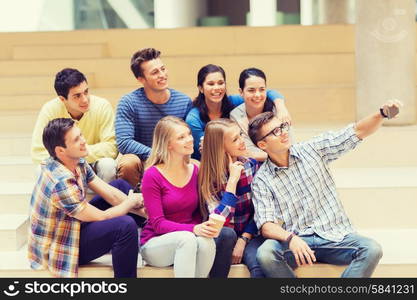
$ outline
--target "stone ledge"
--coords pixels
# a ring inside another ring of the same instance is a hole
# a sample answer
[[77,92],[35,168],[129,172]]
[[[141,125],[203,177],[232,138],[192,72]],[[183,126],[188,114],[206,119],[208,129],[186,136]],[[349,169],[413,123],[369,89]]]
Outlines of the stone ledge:
[[[346,266],[337,266],[325,264],[315,264],[314,266],[308,267],[301,267],[296,270],[297,277],[339,277]],[[110,265],[99,263],[92,263],[88,265],[80,267],[79,272],[79,278],[113,278],[113,270]],[[6,269],[0,270],[0,277],[29,277],[33,278],[52,277],[51,273],[46,270],[34,270],[27,268],[21,268],[19,269]],[[172,267],[166,267],[162,268],[147,266],[138,267],[138,278],[173,278],[174,276]],[[250,276],[249,272],[246,266],[242,264],[237,265],[232,265],[229,275],[229,278],[249,278]]]

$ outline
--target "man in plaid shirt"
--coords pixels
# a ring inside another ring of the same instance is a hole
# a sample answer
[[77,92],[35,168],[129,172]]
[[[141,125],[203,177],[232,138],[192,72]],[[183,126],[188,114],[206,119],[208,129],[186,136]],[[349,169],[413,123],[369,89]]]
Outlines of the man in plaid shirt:
[[267,240],[258,248],[257,259],[267,277],[295,277],[293,269],[300,265],[311,264],[316,261],[339,265],[348,265],[341,277],[370,277],[382,256],[381,246],[375,241],[356,233],[337,195],[336,187],[328,164],[356,146],[360,141],[374,132],[381,126],[384,118],[393,116],[386,112],[392,111],[396,114],[401,103],[397,101],[390,101],[378,112],[337,132],[328,132],[308,141],[292,145],[288,137],[289,123],[283,123],[271,113],[262,113],[252,120],[249,126],[249,134],[253,143],[268,153],[268,158],[258,171],[252,185],[255,220],[262,234]]
[[[142,201],[137,195],[125,196],[131,187],[128,183],[122,180],[117,180],[113,183],[114,187],[106,183],[97,176],[89,165],[84,159],[88,154],[85,140],[78,127],[74,126],[74,120],[67,118],[58,118],[50,121],[43,131],[43,142],[51,157],[43,162],[40,176],[35,186],[31,199],[30,226],[28,246],[28,257],[33,269],[47,269],[56,277],[78,277],[78,265],[85,264],[111,251],[115,277],[136,277],[138,250],[138,232],[135,220],[130,216],[125,215],[130,211],[139,214],[144,212],[139,209]],[[99,194],[92,200],[98,207],[106,206],[101,202],[106,202],[109,208],[105,210],[99,209],[86,201],[86,191],[88,187]]]

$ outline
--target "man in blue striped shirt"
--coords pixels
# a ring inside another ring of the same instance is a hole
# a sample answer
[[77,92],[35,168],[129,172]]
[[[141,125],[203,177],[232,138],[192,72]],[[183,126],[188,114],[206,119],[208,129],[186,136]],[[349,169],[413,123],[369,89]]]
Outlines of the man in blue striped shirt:
[[137,186],[140,182],[143,171],[143,163],[148,157],[151,152],[153,132],[157,122],[162,118],[169,115],[175,116],[184,119],[191,108],[192,104],[191,98],[182,93],[172,89],[168,88],[168,74],[167,69],[160,58],[161,52],[153,48],[145,48],[134,53],[131,59],[131,69],[135,77],[143,86],[122,97],[117,106],[115,124],[116,139],[118,150],[123,155],[119,163],[118,168],[117,176],[126,180],[133,186]]
[[[300,265],[311,264],[315,261],[339,265],[348,265],[341,277],[370,277],[382,256],[381,246],[375,241],[356,233],[337,195],[336,187],[328,164],[356,146],[363,139],[377,130],[382,124],[385,114],[382,110],[337,132],[328,132],[305,142],[292,145],[288,137],[289,123],[283,123],[271,113],[263,113],[252,120],[249,126],[249,135],[253,143],[268,154],[268,158],[258,171],[252,184],[253,200],[255,211],[254,219],[263,236],[267,239],[258,250],[257,259],[267,277],[295,277],[293,269]],[[391,101],[383,107],[396,109],[402,104],[397,101]]]

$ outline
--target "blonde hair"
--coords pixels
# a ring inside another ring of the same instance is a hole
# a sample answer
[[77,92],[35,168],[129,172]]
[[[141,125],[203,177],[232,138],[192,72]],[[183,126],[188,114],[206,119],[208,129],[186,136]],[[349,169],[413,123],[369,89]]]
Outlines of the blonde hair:
[[205,128],[203,147],[198,178],[199,188],[200,210],[204,220],[207,219],[208,215],[207,205],[213,204],[218,202],[217,194],[223,187],[226,183],[228,172],[228,157],[224,145],[224,131],[232,126],[237,126],[237,123],[229,119],[219,119],[208,122]]
[[[153,140],[151,152],[149,157],[146,162],[145,168],[147,169],[153,166],[160,164],[169,165],[170,161],[170,153],[168,149],[170,139],[175,131],[175,125],[185,126],[189,129],[189,125],[181,119],[177,117],[173,116],[166,116],[158,121],[155,127],[153,135]],[[184,159],[185,164],[190,162],[190,156],[186,156]]]

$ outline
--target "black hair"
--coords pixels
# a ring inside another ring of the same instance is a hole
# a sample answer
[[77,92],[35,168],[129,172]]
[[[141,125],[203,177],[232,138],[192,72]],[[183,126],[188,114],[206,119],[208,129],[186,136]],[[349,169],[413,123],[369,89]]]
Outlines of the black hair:
[[[209,64],[202,67],[199,71],[197,77],[197,87],[203,87],[203,84],[206,79],[207,75],[218,72],[222,74],[222,75],[226,83],[226,77],[224,69],[217,65]],[[199,90],[199,93],[193,102],[194,107],[197,107],[200,113],[200,117],[202,121],[206,123],[210,121],[208,114],[208,108],[206,103],[204,94]],[[230,118],[230,113],[234,108],[230,102],[226,93],[221,101],[221,118]]]
[[[259,69],[255,68],[248,68],[243,70],[240,74],[239,79],[239,86],[242,91],[244,89],[246,82],[247,79],[252,76],[257,77],[263,78],[266,84],[266,77],[263,71]],[[265,102],[264,105],[263,112],[272,112],[274,107],[274,103],[271,99],[267,97]]]
[[83,82],[87,82],[87,80],[83,73],[82,73],[76,69],[69,68],[65,68],[56,74],[54,86],[56,92],[58,96],[61,96],[67,99],[69,92],[70,89],[79,85]]

